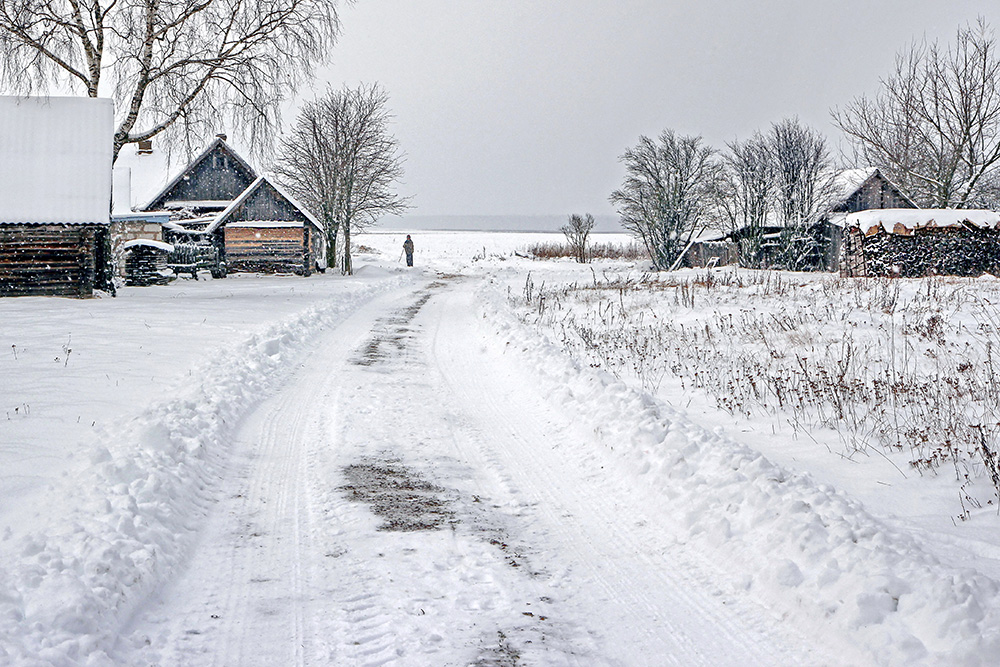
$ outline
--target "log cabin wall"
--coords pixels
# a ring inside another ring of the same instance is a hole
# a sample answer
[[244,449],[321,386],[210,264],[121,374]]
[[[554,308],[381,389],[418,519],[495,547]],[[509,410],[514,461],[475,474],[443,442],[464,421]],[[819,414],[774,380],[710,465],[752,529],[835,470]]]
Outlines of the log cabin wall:
[[90,297],[101,276],[100,262],[104,252],[101,246],[108,232],[102,225],[66,225],[0,224],[0,296],[43,296]]
[[245,193],[233,208],[222,214],[224,259],[228,271],[290,272],[307,276],[311,274],[316,264],[314,237],[320,232],[312,226],[307,216],[265,179],[261,179]]
[[224,228],[227,271],[237,272],[294,273],[303,274],[303,250],[304,246],[303,227],[257,227],[229,225]]

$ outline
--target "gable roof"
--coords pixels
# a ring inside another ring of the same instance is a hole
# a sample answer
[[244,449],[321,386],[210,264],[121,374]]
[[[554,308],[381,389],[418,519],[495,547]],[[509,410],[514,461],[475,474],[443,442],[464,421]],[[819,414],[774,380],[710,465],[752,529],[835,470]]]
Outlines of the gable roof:
[[[283,188],[266,176],[260,176],[252,184],[221,212],[205,230],[206,233],[211,233],[228,222],[254,194],[269,188],[281,200],[285,202],[303,217],[305,222],[312,224],[318,231],[323,232],[323,226],[311,212],[286,193]],[[256,222],[278,222],[281,220],[268,219],[256,220]]]
[[57,224],[108,224],[111,202],[113,139],[114,128],[113,105],[110,99],[82,97],[32,97],[0,96],[0,183],[3,191],[0,197],[0,223]]
[[878,168],[867,167],[869,168],[845,169],[838,172],[834,178],[834,198],[829,210],[834,213],[846,205],[850,199],[873,181],[880,180],[884,182],[893,193],[902,201],[909,204],[914,208],[920,208],[890,180],[884,176]]
[[[248,181],[252,181],[258,177],[255,171],[222,137],[217,137],[197,156],[159,191],[141,210],[148,210],[166,208],[171,201],[172,195],[176,195],[190,176],[196,174],[202,164],[208,160],[211,155],[220,153],[232,159],[235,167],[244,177]],[[216,197],[205,202],[213,207],[222,208],[226,202],[231,201],[230,197],[220,198]],[[176,204],[197,203],[187,199],[174,200],[176,209]]]

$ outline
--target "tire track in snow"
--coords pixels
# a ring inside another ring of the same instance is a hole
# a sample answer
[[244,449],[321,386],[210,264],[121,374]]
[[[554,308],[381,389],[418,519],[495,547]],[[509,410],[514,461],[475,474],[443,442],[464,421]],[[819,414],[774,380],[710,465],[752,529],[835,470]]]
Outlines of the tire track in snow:
[[[568,448],[559,416],[497,392],[504,387],[499,367],[481,367],[468,287],[458,287],[459,295],[441,294],[442,284],[429,292],[397,293],[359,311],[325,337],[313,363],[299,371],[278,396],[264,403],[239,429],[233,468],[242,473],[223,485],[227,496],[212,516],[185,576],[164,590],[162,602],[142,614],[127,645],[149,637],[150,646],[128,655],[132,664],[500,665],[505,664],[598,665],[759,663],[774,657],[724,612],[712,610],[703,597],[669,590],[669,585],[702,585],[691,578],[663,578],[659,542],[648,548],[638,540],[646,534],[626,527],[595,533],[595,526],[614,526],[622,514],[609,500],[588,520],[594,495],[621,492],[581,473],[594,461],[561,460]],[[380,519],[344,493],[346,467],[374,457],[397,461],[444,490],[459,523],[439,530],[396,533],[379,530]],[[374,364],[354,364],[374,336],[392,342],[378,345]],[[608,563],[608,559],[632,553],[628,563]],[[732,645],[712,648],[703,644],[722,639]],[[646,574],[630,583],[633,568]],[[693,613],[700,621],[676,618]],[[701,630],[712,624],[712,637]]]
[[[410,293],[398,290],[359,309],[320,339],[311,362],[302,365],[277,395],[263,402],[236,430],[229,478],[222,483],[221,499],[202,531],[198,545],[183,575],[165,587],[160,599],[138,614],[127,639],[119,643],[119,662],[130,664],[285,665],[324,664],[320,617],[334,614],[331,601],[323,599],[325,577],[319,565],[330,551],[327,532],[316,527],[323,511],[314,504],[317,471],[310,450],[327,440],[330,422],[316,409],[326,401],[335,401],[337,369],[387,305]],[[131,656],[128,648],[139,647]]]
[[[513,496],[531,500],[532,538],[542,545],[543,560],[560,573],[557,584],[564,594],[558,601],[565,608],[577,607],[576,613],[598,619],[605,651],[618,664],[770,664],[789,661],[779,629],[761,624],[754,615],[735,616],[711,582],[686,573],[698,570],[669,540],[669,528],[601,471],[601,462],[595,451],[575,444],[588,436],[545,406],[545,398],[534,393],[529,383],[512,375],[472,344],[478,333],[473,319],[466,317],[461,332],[438,332],[435,356],[456,397],[465,403],[465,413],[478,416],[478,435],[459,445],[463,456],[486,464]],[[475,310],[469,291],[451,296],[450,311],[471,313]],[[796,661],[803,659],[798,639],[791,641]]]
[[[417,293],[414,305],[379,320],[368,344],[363,344],[344,373],[342,399],[338,403],[338,428],[330,452],[337,452],[341,470],[378,460],[411,472],[414,480],[428,480],[428,486],[440,487],[458,520],[442,530],[395,533],[379,530],[380,520],[373,517],[348,539],[354,582],[343,582],[341,597],[350,611],[376,630],[364,635],[350,613],[344,620],[345,643],[340,650],[346,664],[507,664],[530,655],[546,657],[523,664],[596,664],[574,656],[590,652],[588,637],[576,637],[542,613],[544,587],[515,545],[504,542],[509,526],[517,522],[505,500],[494,506],[490,498],[497,485],[481,478],[480,471],[454,458],[453,440],[467,437],[468,420],[453,409],[452,398],[430,359],[425,329],[427,318],[420,308],[429,302],[425,293]],[[358,512],[358,503],[345,507],[342,500],[331,499],[337,512]],[[386,618],[391,618],[391,635],[381,632]],[[431,294],[446,284],[431,284]]]

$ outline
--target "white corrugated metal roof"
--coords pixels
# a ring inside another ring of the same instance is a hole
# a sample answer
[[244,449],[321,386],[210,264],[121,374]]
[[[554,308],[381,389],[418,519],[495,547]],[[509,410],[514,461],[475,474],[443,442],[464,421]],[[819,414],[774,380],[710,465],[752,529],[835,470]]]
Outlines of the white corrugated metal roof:
[[79,97],[26,97],[0,96],[0,221],[10,223],[108,224],[111,204],[114,118],[112,101],[108,99]]

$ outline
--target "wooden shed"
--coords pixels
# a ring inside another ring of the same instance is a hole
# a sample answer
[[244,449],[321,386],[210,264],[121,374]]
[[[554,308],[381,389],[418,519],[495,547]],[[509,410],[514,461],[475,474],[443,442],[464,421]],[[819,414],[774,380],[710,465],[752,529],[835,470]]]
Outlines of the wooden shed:
[[260,177],[223,211],[204,231],[222,238],[223,261],[228,272],[247,272],[290,273],[309,275],[315,270],[325,248],[322,226],[316,218],[267,177]]
[[91,297],[95,288],[113,291],[109,228],[110,221],[113,135],[113,109],[111,100],[75,97],[0,97],[0,181],[3,185],[3,195],[0,199],[0,296],[49,295],[79,297]]
[[844,249],[841,255],[841,274],[847,276],[919,277],[934,275],[976,276],[988,273],[1000,276],[1000,213],[984,210],[950,209],[887,209],[856,212],[848,216],[845,227]]
[[743,227],[724,236],[698,241],[689,248],[684,258],[684,266],[722,265],[736,262],[742,254],[746,266],[808,271],[837,271],[840,266],[845,239],[844,222],[847,216],[855,212],[872,209],[916,209],[916,205],[876,168],[843,169],[832,176],[832,193],[824,212],[813,223],[796,227],[781,226],[774,221],[759,227]]
[[916,204],[911,200],[877,168],[861,168],[841,170],[834,180],[837,193],[826,217],[830,218],[833,213],[852,213],[864,210],[881,209],[917,209]]

